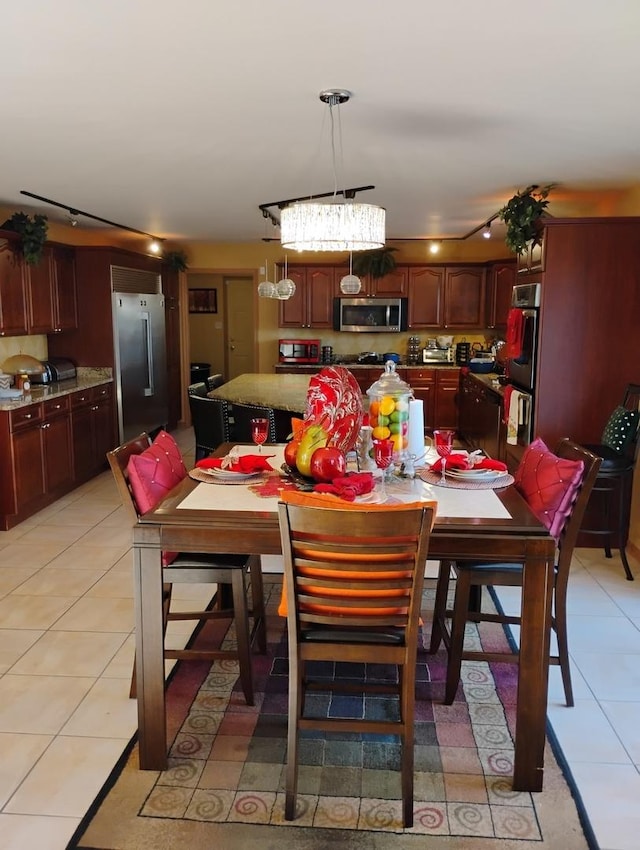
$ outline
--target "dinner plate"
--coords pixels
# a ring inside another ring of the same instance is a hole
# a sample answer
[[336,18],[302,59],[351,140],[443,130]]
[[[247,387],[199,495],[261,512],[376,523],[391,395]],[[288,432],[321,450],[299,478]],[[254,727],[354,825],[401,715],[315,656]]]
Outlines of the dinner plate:
[[197,468],[196,470],[199,474],[199,479],[203,481],[202,475],[205,478],[210,478],[220,483],[240,483],[261,476],[261,471],[247,472],[236,472],[225,469],[205,468]]
[[445,475],[450,476],[455,479],[470,481],[493,481],[509,473],[505,470],[478,469],[462,470],[447,470],[445,467]]

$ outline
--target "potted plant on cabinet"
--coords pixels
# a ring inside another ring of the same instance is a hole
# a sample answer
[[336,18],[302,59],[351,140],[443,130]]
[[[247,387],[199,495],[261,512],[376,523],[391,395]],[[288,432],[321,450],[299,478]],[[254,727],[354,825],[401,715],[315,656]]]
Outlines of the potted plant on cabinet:
[[393,253],[398,249],[394,248],[386,247],[379,249],[359,253],[353,259],[353,274],[360,276],[364,276],[368,275],[375,280],[383,277],[396,268],[396,261]]
[[187,270],[188,266],[187,256],[185,250],[176,250],[169,252],[165,255],[164,260],[172,271],[182,272]]
[[519,255],[525,252],[529,243],[536,240],[538,233],[538,221],[544,213],[549,202],[547,198],[553,186],[549,185],[537,191],[538,186],[531,186],[515,194],[498,213],[499,218],[505,222],[506,230],[505,243],[510,250]]
[[46,240],[48,231],[47,216],[37,214],[32,217],[23,212],[16,212],[2,224],[1,229],[12,231],[18,234],[20,238],[16,246],[17,253],[21,254],[28,265],[35,265],[39,263]]

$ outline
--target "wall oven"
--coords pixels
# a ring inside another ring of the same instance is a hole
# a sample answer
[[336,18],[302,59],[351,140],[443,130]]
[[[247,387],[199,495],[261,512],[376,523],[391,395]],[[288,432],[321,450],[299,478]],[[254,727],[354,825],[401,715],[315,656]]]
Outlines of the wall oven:
[[508,383],[505,388],[504,399],[504,419],[507,425],[507,444],[525,446],[534,439],[534,421],[536,372],[538,349],[538,327],[541,287],[540,283],[515,285],[512,294],[512,305],[507,321],[506,345],[507,349],[506,372]]

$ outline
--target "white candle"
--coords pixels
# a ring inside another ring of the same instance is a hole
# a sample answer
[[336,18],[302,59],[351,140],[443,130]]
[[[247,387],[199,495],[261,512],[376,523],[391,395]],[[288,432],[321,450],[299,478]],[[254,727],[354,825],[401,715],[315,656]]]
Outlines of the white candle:
[[412,399],[409,403],[409,425],[408,438],[409,442],[408,449],[409,454],[415,457],[416,461],[423,458],[425,451],[424,428],[424,408],[423,401],[419,399]]

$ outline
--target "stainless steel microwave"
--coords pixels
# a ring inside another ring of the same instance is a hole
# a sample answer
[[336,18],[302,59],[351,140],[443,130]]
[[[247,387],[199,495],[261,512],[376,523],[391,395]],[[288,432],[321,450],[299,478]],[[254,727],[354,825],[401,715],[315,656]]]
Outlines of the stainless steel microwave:
[[407,298],[334,298],[334,330],[345,332],[398,332],[407,330]]

